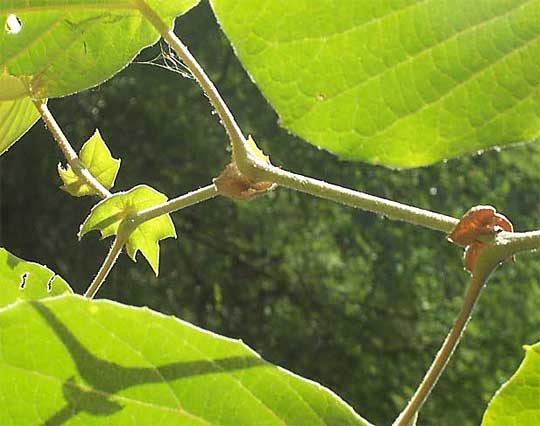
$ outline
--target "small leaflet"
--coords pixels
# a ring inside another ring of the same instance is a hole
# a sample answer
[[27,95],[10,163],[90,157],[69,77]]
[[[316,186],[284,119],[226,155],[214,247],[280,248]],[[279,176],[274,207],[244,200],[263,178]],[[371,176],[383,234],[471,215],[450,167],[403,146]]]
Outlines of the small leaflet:
[[[167,201],[167,196],[146,185],[139,185],[126,192],[118,192],[95,205],[81,227],[79,233],[79,239],[92,230],[99,230],[103,239],[117,234],[122,222],[132,217],[138,212],[163,203]],[[159,240],[171,237],[176,238],[176,233],[170,214],[166,214],[145,222],[136,227],[130,235],[126,244],[126,252],[135,262],[137,251],[141,252],[148,262],[157,276],[159,272]]]
[[[121,160],[113,158],[109,149],[103,140],[98,129],[94,133],[82,147],[79,156],[81,161],[90,172],[104,187],[108,189],[112,188],[119,170]],[[85,180],[75,174],[70,165],[64,168],[60,163],[58,166],[58,173],[63,182],[61,189],[76,197],[80,197],[90,195],[96,195],[95,190],[87,184]]]

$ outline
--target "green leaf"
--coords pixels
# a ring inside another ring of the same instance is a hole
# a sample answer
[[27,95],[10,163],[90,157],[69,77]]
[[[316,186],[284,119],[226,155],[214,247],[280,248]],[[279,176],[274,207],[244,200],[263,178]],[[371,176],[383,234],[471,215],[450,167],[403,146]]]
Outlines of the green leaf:
[[[113,158],[110,151],[100,135],[99,130],[96,130],[92,137],[83,145],[79,155],[81,161],[91,173],[105,188],[109,189],[113,187],[120,165],[121,160]],[[64,184],[61,188],[70,194],[77,197],[96,194],[95,190],[86,183],[86,181],[75,174],[70,165],[64,169],[59,163],[58,168],[58,172]]]
[[411,167],[427,165],[443,159],[510,143],[537,139],[540,135],[540,75],[538,64],[540,53],[540,0],[429,0],[380,0],[375,2],[352,0],[260,0],[254,8],[252,0],[211,0],[215,14],[247,71],[279,114],[283,126],[314,144],[345,158],[396,167]]
[[22,302],[0,311],[0,386],[3,407],[0,411],[0,425],[78,424],[91,425],[308,425],[367,425],[365,421],[333,393],[319,385],[266,362],[240,341],[226,338],[198,328],[173,317],[168,317],[144,308],[135,308],[104,300],[92,301],[72,295],[31,302]]
[[30,98],[7,101],[0,100],[0,156],[4,153],[20,138],[27,132],[40,117]]
[[514,375],[500,388],[491,401],[484,415],[482,422],[482,426],[536,425],[540,423],[540,342],[532,346],[525,346],[526,354],[522,363]]
[[33,300],[61,294],[67,292],[71,293],[72,291],[68,284],[59,276],[45,266],[36,263],[23,260],[11,254],[3,248],[0,248],[0,308],[15,302],[20,299],[27,300]]
[[[0,69],[6,68],[10,75],[27,79],[36,97],[41,98],[64,96],[96,85],[113,75],[127,65],[141,49],[156,42],[159,34],[142,16],[132,1],[124,0],[43,0],[23,1],[0,1],[0,16],[8,18],[12,14],[17,16],[22,25],[19,32],[0,31]],[[164,21],[171,24],[175,16],[185,13],[197,4],[199,0],[147,0],[146,3],[156,11]]]
[[[122,222],[140,211],[167,201],[167,197],[147,185],[139,185],[126,192],[117,193],[97,204],[93,209],[82,225],[79,234],[80,238],[90,231],[99,230],[103,238],[113,235],[117,235]],[[132,231],[126,244],[127,253],[136,262],[136,252],[140,251],[150,264],[156,275],[158,275],[159,267],[159,241],[169,237],[176,237],[176,232],[170,215],[166,214],[140,224]]]
[[2,71],[2,67],[0,65],[0,155],[7,151],[20,137],[26,133],[39,118],[39,114],[32,102],[28,97],[24,97],[27,92],[23,84],[19,79],[11,77]]

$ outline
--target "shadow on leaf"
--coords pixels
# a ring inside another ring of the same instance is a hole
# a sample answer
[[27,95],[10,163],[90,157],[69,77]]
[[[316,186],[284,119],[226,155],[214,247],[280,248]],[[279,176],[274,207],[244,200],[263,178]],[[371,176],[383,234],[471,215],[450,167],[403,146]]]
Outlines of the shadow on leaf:
[[73,360],[82,382],[78,383],[75,377],[71,377],[64,382],[62,387],[66,405],[51,416],[43,424],[47,426],[58,426],[64,424],[76,415],[83,412],[95,416],[109,416],[123,409],[121,404],[113,400],[115,394],[124,389],[138,385],[152,383],[162,383],[198,375],[217,374],[261,366],[272,366],[257,356],[243,356],[223,358],[218,360],[206,360],[172,363],[154,367],[127,367],[98,358],[85,348],[73,334],[48,308],[38,301],[31,301],[31,305],[46,321],[69,352]]

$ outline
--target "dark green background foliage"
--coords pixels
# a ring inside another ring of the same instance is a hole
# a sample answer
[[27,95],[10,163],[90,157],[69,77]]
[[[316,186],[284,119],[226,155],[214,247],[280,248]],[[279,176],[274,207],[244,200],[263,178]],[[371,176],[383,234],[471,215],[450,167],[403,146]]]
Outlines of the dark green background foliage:
[[[172,215],[180,238],[162,242],[161,273],[157,280],[144,260],[135,265],[123,255],[99,296],[166,312],[228,336],[240,337],[268,360],[327,385],[374,423],[388,424],[414,390],[457,313],[469,275],[461,268],[461,250],[445,242],[443,235],[282,189],[267,196],[240,204],[219,198]],[[205,3],[177,21],[177,30],[220,88],[246,133],[251,133],[276,165],[343,185],[458,217],[474,204],[491,204],[510,218],[518,231],[537,228],[540,210],[539,183],[540,145],[528,145],[442,163],[433,167],[399,172],[359,163],[345,163],[298,140],[278,128],[276,116],[239,65]],[[50,106],[69,137],[79,148],[98,126],[114,156],[123,158],[116,189],[126,190],[139,183],[147,183],[172,197],[209,183],[228,161],[225,134],[194,81],[147,65],[132,65],[105,85],[75,97],[51,101]],[[505,265],[490,282],[456,355],[422,414],[422,425],[477,425],[489,399],[523,359],[521,345],[539,340],[540,265],[534,254],[520,256],[517,263]],[[0,159],[1,183],[1,244],[16,255],[46,264],[64,277],[78,293],[84,291],[109,247],[91,234],[78,243],[76,233],[95,199],[76,199],[61,191],[55,165],[62,159],[49,134],[38,123],[23,140]],[[141,60],[151,59],[160,51],[157,47],[142,54]]]

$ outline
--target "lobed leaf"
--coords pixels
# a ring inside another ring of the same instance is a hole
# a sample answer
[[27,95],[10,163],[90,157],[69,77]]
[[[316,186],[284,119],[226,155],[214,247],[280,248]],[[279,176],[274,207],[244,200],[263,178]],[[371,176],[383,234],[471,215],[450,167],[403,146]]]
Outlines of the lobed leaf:
[[278,113],[283,126],[314,144],[345,158],[396,167],[412,167],[428,165],[443,159],[515,142],[537,140],[540,135],[540,73],[537,68],[540,50],[540,0],[427,0],[383,0],[372,2],[353,0],[260,0],[254,8],[252,0],[211,0],[214,12],[245,68]]
[[540,424],[540,342],[532,346],[524,346],[526,352],[524,360],[516,372],[497,392],[489,404],[482,421],[482,426],[535,425]]
[[240,341],[222,337],[172,317],[167,317],[145,308],[135,308],[104,300],[91,301],[78,296],[71,295],[32,302],[22,302],[0,311],[0,396],[3,408],[0,412],[0,425],[80,424],[91,425],[307,425],[369,425],[331,391],[265,361]]
[[[113,187],[120,165],[121,160],[113,158],[109,149],[103,140],[98,129],[92,136],[82,147],[79,155],[80,159],[85,166],[91,173],[105,188],[109,189]],[[64,168],[59,163],[58,168],[58,172],[64,184],[61,188],[70,194],[77,197],[96,194],[95,190],[87,184],[85,180],[75,174],[70,165]]]
[[[139,185],[126,192],[119,192],[102,201],[92,208],[91,212],[82,225],[79,234],[80,238],[92,230],[99,230],[103,238],[118,234],[121,224],[138,212],[145,209],[168,201],[166,196],[146,185]],[[140,251],[147,260],[157,276],[159,269],[159,241],[169,237],[176,237],[176,232],[170,215],[166,214],[145,222],[137,226],[131,233],[126,244],[126,249],[129,256],[136,262],[136,252]]]
[[71,293],[72,291],[69,285],[58,275],[45,266],[40,264],[23,260],[13,255],[3,248],[0,248],[0,309],[19,300],[34,300],[59,295],[66,292]]

